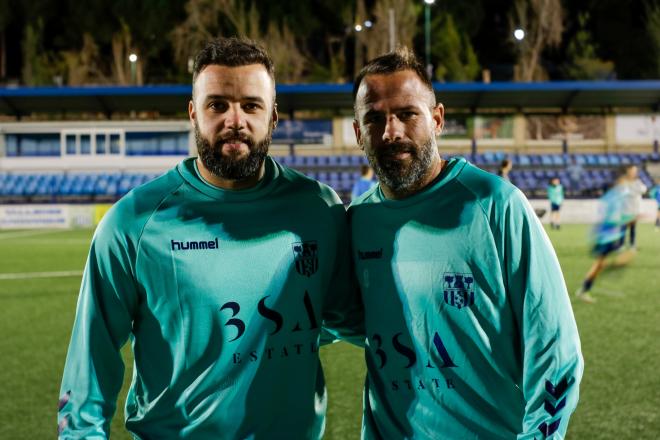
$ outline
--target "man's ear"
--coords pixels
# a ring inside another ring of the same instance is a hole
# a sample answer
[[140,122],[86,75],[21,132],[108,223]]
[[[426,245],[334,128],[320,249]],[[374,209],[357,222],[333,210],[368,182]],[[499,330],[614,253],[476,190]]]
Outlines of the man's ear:
[[362,134],[359,125],[358,121],[354,119],[353,124],[354,132],[356,136],[357,142],[358,145],[361,150],[365,150],[362,141]]
[[432,117],[434,121],[434,132],[436,136],[441,135],[444,125],[444,107],[442,103],[438,103],[432,110]]
[[272,114],[271,118],[272,118],[273,129],[276,127],[279,119],[277,108],[277,103],[274,103],[273,106]]
[[188,108],[189,118],[190,122],[193,127],[195,126],[196,117],[196,113],[194,103],[192,99],[189,102]]

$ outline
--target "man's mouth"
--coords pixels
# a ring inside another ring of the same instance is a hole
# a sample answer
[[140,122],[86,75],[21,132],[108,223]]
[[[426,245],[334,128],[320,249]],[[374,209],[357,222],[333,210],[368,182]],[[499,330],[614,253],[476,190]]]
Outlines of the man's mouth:
[[412,156],[410,152],[406,151],[400,151],[392,154],[391,157],[398,160],[402,160],[410,158]]
[[228,152],[237,152],[243,150],[249,150],[250,148],[249,142],[245,139],[235,138],[230,139],[225,139],[221,140],[221,147],[223,151]]
[[413,156],[414,150],[410,148],[406,147],[400,147],[398,148],[394,148],[386,152],[382,156],[383,158],[391,160],[405,160],[410,158]]

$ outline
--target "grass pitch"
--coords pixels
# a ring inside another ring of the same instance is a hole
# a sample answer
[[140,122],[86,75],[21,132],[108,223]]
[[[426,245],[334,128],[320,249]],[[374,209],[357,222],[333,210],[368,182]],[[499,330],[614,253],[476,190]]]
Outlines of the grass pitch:
[[[80,279],[92,233],[89,229],[68,231],[0,231],[0,345],[1,359],[0,378],[3,394],[0,404],[0,438],[23,439],[53,438],[56,434],[56,410],[62,370],[71,331]],[[638,231],[639,252],[627,267],[609,269],[599,277],[592,292],[599,302],[592,305],[574,301],[573,305],[581,336],[585,367],[579,406],[572,418],[567,438],[572,439],[657,439],[660,435],[660,246],[660,233],[655,233],[650,225],[639,225]],[[364,370],[362,351],[342,343],[322,349],[321,353],[329,389],[329,411],[325,439],[359,439]],[[575,292],[592,261],[588,254],[587,226],[565,225],[561,231],[548,231],[561,262],[569,292]],[[123,427],[123,396],[130,377],[130,348],[123,350],[128,363],[125,386],[112,427],[112,439],[130,439]]]

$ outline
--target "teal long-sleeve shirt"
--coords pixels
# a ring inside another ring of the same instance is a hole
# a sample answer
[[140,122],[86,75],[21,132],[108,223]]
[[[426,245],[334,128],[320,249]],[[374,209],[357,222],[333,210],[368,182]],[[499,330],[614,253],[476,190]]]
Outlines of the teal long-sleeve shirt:
[[437,180],[422,192],[400,201],[385,199],[379,188],[373,189],[349,207],[355,275],[359,281],[365,309],[367,338],[366,359],[368,369],[362,437],[366,439],[525,439],[564,438],[570,416],[578,403],[578,387],[583,370],[579,338],[563,276],[551,243],[524,195],[512,185],[467,163],[463,158],[450,160]]
[[560,184],[555,185],[547,185],[547,193],[549,201],[557,205],[561,205],[564,200],[564,187]]
[[107,438],[124,372],[119,349],[130,339],[134,355],[134,374],[125,409],[125,425],[135,438],[224,439],[318,439],[324,431],[326,400],[324,380],[318,353],[321,326],[346,335],[342,326],[350,317],[360,324],[359,308],[347,284],[349,258],[345,210],[336,194],[329,188],[267,159],[265,176],[257,187],[242,191],[223,191],[208,184],[199,177],[192,158],[184,161],[163,176],[130,192],[107,213],[94,235],[82,283],[75,320],[62,381],[59,418],[60,439]]

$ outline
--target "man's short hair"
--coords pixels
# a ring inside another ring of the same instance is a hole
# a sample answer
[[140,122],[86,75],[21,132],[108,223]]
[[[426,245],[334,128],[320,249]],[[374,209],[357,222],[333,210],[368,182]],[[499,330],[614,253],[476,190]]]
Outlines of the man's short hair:
[[274,69],[274,65],[272,60],[264,48],[252,40],[245,38],[238,38],[234,37],[226,38],[221,37],[210,41],[199,51],[195,58],[193,68],[193,77],[192,81],[193,85],[201,71],[208,65],[218,65],[230,67],[237,67],[255,64],[259,64],[263,65],[275,85]]
[[365,76],[372,74],[390,74],[401,71],[410,70],[414,72],[428,89],[433,97],[432,105],[435,105],[435,97],[433,85],[423,65],[418,59],[412,50],[404,46],[400,46],[395,51],[384,54],[369,61],[360,71],[354,80],[353,89],[353,99],[355,100],[361,83]]

